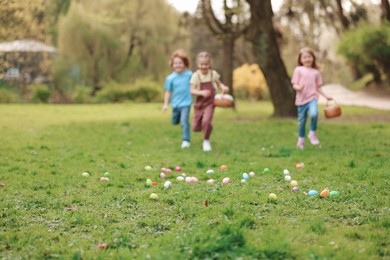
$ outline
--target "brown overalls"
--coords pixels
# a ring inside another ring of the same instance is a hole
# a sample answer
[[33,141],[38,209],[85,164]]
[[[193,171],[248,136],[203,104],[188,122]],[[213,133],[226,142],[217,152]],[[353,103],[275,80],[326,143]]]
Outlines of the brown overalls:
[[196,132],[203,131],[204,135],[204,140],[209,140],[213,128],[211,123],[212,121],[214,110],[214,103],[215,89],[213,85],[213,78],[212,76],[213,74],[211,70],[211,81],[207,82],[200,82],[200,76],[197,72],[199,78],[200,84],[200,90],[210,90],[210,96],[206,97],[201,96],[197,96],[194,106],[194,116],[192,124],[192,130]]

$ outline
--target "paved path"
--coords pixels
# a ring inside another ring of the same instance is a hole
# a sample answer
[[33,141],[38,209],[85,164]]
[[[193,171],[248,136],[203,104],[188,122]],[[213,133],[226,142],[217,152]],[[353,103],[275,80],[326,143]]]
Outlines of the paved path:
[[[386,110],[390,110],[390,98],[386,98],[370,95],[366,93],[362,92],[354,92],[339,84],[330,84],[322,86],[322,89],[325,93],[333,97],[337,103],[341,105],[362,106],[370,107],[372,108]],[[319,104],[326,104],[326,99],[320,95]]]

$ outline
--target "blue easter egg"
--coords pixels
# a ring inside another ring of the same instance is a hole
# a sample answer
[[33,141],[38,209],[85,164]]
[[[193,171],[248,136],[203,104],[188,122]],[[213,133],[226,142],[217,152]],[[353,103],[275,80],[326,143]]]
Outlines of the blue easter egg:
[[314,196],[318,195],[318,192],[315,190],[310,190],[308,193],[309,196]]

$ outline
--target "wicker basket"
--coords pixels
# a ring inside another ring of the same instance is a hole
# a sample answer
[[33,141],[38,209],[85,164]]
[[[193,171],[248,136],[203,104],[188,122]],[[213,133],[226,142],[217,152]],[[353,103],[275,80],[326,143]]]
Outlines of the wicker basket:
[[333,118],[341,116],[342,113],[341,108],[336,102],[335,100],[332,105],[329,105],[329,102],[326,103],[326,107],[324,109],[324,113],[326,118]]
[[214,98],[214,104],[216,107],[220,107],[224,108],[233,107],[234,103],[234,99],[231,95],[227,94],[216,94]]

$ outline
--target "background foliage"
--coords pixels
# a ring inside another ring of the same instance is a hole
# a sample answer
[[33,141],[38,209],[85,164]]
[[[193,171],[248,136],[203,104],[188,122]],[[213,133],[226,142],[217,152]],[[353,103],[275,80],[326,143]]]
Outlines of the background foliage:
[[[7,41],[28,38],[34,38],[58,47],[58,54],[55,58],[45,55],[33,64],[27,60],[24,62],[29,71],[34,71],[32,79],[39,74],[45,78],[50,92],[48,102],[81,102],[73,99],[84,88],[81,92],[88,93],[90,102],[94,100],[94,96],[110,82],[114,81],[118,84],[123,84],[123,88],[132,86],[137,79],[148,78],[161,85],[169,71],[168,60],[172,51],[178,48],[185,49],[192,59],[191,70],[196,68],[194,58],[200,50],[209,50],[214,55],[214,68],[220,72],[224,72],[224,35],[212,33],[207,24],[200,4],[195,14],[180,14],[163,0],[130,1],[118,0],[100,0],[98,5],[95,1],[86,0],[30,1],[17,1],[5,0],[0,3],[2,13],[0,20],[0,41]],[[354,86],[359,85],[363,86],[372,81],[382,88],[388,89],[389,70],[387,51],[389,44],[387,39],[388,31],[388,0],[375,5],[372,1],[328,0],[315,1],[306,0],[302,1],[284,1],[280,9],[275,12],[274,25],[277,32],[279,46],[289,74],[296,65],[296,57],[300,47],[309,46],[315,49],[325,82],[339,82],[348,86],[355,80]],[[227,27],[221,17],[231,17],[234,27],[243,27],[248,23],[249,9],[246,1],[234,1],[235,5],[228,5],[222,10],[213,10],[221,15],[218,17],[220,26]],[[253,64],[258,62],[251,51],[251,43],[242,35],[235,40],[232,68],[236,69],[245,64]],[[5,96],[12,95],[7,88],[2,90],[2,100],[17,100],[27,102],[32,99],[31,93],[24,93],[30,90],[22,85],[26,83],[23,79],[9,85],[19,87],[14,93],[19,94],[20,98],[10,99]],[[17,66],[11,62],[20,53],[0,54],[2,70],[0,75],[4,75],[6,69]],[[233,87],[240,93],[246,88],[245,92],[253,94],[252,98],[258,99],[260,95],[254,94],[251,85],[240,84]],[[345,47],[347,41],[352,41],[360,46]],[[222,80],[229,82],[223,73]],[[238,97],[244,98],[246,96],[239,93]],[[236,78],[233,82],[244,81]],[[368,37],[370,42],[362,42]],[[348,58],[346,62],[341,56]],[[240,72],[235,72],[237,78]]]

